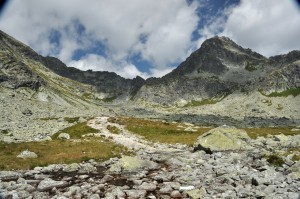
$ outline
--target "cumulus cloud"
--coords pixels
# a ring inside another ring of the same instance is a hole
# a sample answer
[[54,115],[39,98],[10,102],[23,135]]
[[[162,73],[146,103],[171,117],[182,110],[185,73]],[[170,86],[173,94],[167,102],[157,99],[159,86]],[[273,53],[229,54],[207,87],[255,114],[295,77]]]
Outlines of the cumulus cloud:
[[[75,0],[29,0],[25,1],[21,0],[11,0],[6,9],[2,14],[0,24],[1,29],[30,46],[41,54],[55,56],[67,63],[74,63],[73,56],[78,49],[86,50],[96,42],[101,42],[105,47],[106,55],[99,55],[102,59],[106,59],[106,63],[110,63],[111,71],[116,71],[120,74],[128,73],[137,74],[136,67],[130,63],[129,58],[135,54],[139,54],[144,59],[150,62],[156,70],[167,69],[169,65],[183,58],[186,51],[192,43],[192,32],[196,29],[199,18],[196,11],[198,5],[197,1],[190,3],[184,0],[166,0],[162,1],[144,0],[132,0],[128,1],[118,0],[91,0],[87,1]],[[50,38],[51,32],[59,32],[59,43],[53,43]],[[101,70],[101,65],[93,66],[95,70]],[[83,57],[85,64],[89,64],[87,57]],[[129,63],[119,66],[113,65],[117,63]],[[120,70],[120,66],[128,68]]]
[[145,79],[149,77],[148,73],[143,73],[138,70],[134,65],[123,61],[116,63],[99,55],[94,54],[90,54],[77,61],[73,61],[75,60],[69,62],[68,65],[82,70],[88,70],[90,69],[96,71],[105,71],[114,72],[120,75],[121,76],[128,78],[133,78],[137,76],[141,76]]
[[288,0],[284,1],[278,0],[242,0],[239,5],[233,8],[224,10],[224,13],[200,31],[203,36],[200,40],[199,43],[203,42],[203,38],[210,37],[214,35],[222,35],[230,37],[239,44],[245,47],[250,48],[266,56],[270,56],[280,54],[287,53],[292,50],[299,49],[300,45],[299,34],[300,36],[300,13],[299,9],[293,0]]

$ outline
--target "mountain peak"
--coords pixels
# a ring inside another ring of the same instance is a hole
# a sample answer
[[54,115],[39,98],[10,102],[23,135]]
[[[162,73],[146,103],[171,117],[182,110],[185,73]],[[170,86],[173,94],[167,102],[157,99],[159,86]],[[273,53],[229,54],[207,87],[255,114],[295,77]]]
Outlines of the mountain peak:
[[266,59],[265,57],[255,52],[250,49],[246,49],[238,45],[234,41],[227,37],[223,36],[215,36],[203,42],[200,48],[194,52],[182,63],[172,72],[170,76],[184,75],[188,75],[192,73],[198,73],[207,72],[216,75],[220,75],[229,69],[226,65],[244,66],[245,62],[255,63],[262,60]]

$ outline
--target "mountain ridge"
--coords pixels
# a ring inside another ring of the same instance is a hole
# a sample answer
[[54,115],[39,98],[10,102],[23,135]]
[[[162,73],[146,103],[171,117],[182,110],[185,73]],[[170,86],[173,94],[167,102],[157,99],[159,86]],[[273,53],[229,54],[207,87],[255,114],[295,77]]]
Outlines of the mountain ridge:
[[[133,109],[133,114],[143,112],[147,113],[180,114],[202,114],[234,117],[238,120],[248,117],[277,117],[300,118],[299,110],[289,111],[294,106],[299,106],[298,100],[300,91],[300,51],[296,50],[284,55],[280,55],[267,58],[249,49],[243,48],[227,37],[214,37],[205,41],[200,48],[193,53],[173,71],[160,78],[149,78],[145,80],[139,77],[132,79],[126,79],[114,73],[88,70],[84,71],[67,66],[57,58],[51,57],[44,57],[36,53],[30,48],[0,31],[1,42],[0,77],[0,86],[7,86],[11,89],[18,89],[18,85],[23,85],[33,91],[36,99],[72,106],[77,105],[85,107],[90,107],[114,106],[113,110],[118,107],[119,114]],[[16,84],[6,76],[11,72],[10,78],[16,78],[21,75],[26,75]],[[20,66],[17,70],[18,76],[14,71],[12,60]],[[21,71],[22,67],[26,67],[31,72]],[[7,62],[12,71],[7,71]],[[232,105],[230,101],[236,101]],[[247,100],[248,97],[254,100]],[[239,109],[239,105],[244,108]]]

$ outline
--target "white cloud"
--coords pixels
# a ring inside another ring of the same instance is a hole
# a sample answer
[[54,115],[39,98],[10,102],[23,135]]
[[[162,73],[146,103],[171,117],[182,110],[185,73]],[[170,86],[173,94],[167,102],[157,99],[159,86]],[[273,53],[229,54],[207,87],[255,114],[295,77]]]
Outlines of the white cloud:
[[[86,49],[95,41],[101,41],[107,48],[106,50],[109,55],[107,62],[116,63],[128,62],[128,58],[136,53],[141,54],[143,58],[151,62],[157,70],[166,68],[169,64],[184,58],[186,51],[191,45],[191,35],[197,26],[199,18],[196,12],[197,5],[196,1],[190,5],[184,0],[166,0],[162,1],[144,0],[132,0],[128,1],[118,0],[89,0],[88,2],[80,0],[29,0],[25,1],[21,0],[12,0],[2,14],[0,21],[0,28],[9,34],[29,45],[38,52],[44,55],[53,55],[67,63],[71,62],[73,53],[79,49]],[[59,31],[61,35],[61,41],[58,46],[49,41],[49,33],[54,30]],[[84,34],[79,34],[76,28],[78,21],[84,26]],[[139,40],[142,35],[147,35],[147,42]],[[120,66],[110,65],[112,71]],[[129,63],[126,70],[130,71]],[[100,67],[94,70],[100,70]]]
[[185,57],[185,53],[191,45],[191,37],[192,33],[197,27],[197,23],[199,19],[195,12],[198,5],[195,3],[188,7],[181,6],[176,15],[163,26],[159,26],[148,36],[148,40],[140,46],[142,55],[146,59],[151,61],[160,68],[167,68],[167,63],[173,63],[179,60],[181,60]]
[[[287,53],[292,50],[299,49],[300,45],[299,34],[300,36],[300,12],[293,0],[242,0],[238,6],[224,12],[222,16],[218,18],[212,23],[205,27],[201,32],[204,37],[210,37],[217,34],[227,36],[231,38],[239,44],[245,47],[250,48],[266,56],[270,56],[280,54]],[[222,33],[218,30],[222,28]],[[203,42],[203,37],[202,39],[199,43]]]
[[135,66],[124,61],[123,61],[116,63],[102,56],[94,54],[90,54],[80,59],[82,60],[74,61],[74,60],[69,62],[68,65],[82,70],[88,70],[90,69],[96,71],[105,71],[114,72],[125,78],[133,78],[137,76],[140,76],[144,78],[148,78],[150,76],[146,73],[143,73],[138,70]]

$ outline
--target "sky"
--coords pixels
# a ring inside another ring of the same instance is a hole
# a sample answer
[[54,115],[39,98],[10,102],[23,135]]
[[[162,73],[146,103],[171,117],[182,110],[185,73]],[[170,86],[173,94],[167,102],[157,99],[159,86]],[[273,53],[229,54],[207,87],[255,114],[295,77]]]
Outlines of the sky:
[[132,78],[139,76],[144,78],[153,77],[161,77],[174,69],[194,51],[198,49],[205,40],[214,36],[226,36],[245,48],[249,48],[267,57],[280,54],[285,54],[292,50],[300,50],[300,8],[295,0],[125,0],[9,0],[2,8],[0,14],[0,29],[29,46],[41,55],[57,57],[67,65],[84,70],[92,69],[94,71],[109,71],[114,72],[126,78]]

